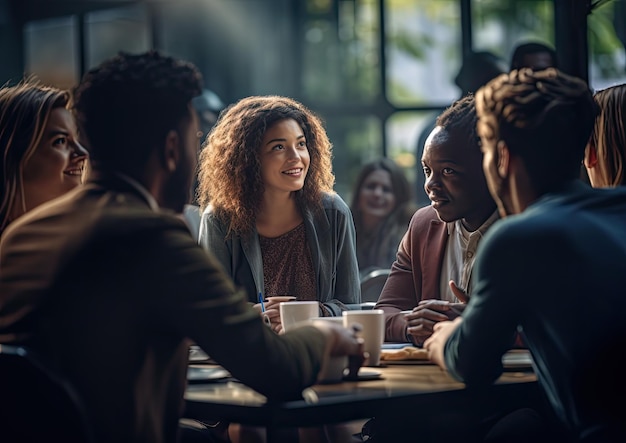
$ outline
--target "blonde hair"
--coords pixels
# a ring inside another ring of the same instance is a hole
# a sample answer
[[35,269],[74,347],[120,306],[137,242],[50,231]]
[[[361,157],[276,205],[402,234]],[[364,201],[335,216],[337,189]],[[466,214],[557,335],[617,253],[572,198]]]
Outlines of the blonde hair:
[[[2,173],[0,184],[0,234],[11,221],[12,212],[18,203],[22,206],[22,212],[25,212],[23,173],[24,167],[35,151],[42,138],[50,115],[53,109],[62,107],[68,109],[70,105],[70,95],[68,91],[62,90],[50,86],[42,85],[34,76],[22,80],[17,86],[0,88],[0,144],[3,150],[0,166]],[[22,199],[20,203],[18,197]]]
[[264,134],[274,123],[286,119],[294,119],[300,126],[304,132],[310,157],[310,165],[303,188],[296,192],[296,199],[301,209],[321,209],[322,193],[332,193],[335,178],[332,172],[332,147],[320,118],[300,103],[290,98],[279,96],[252,96],[243,99],[228,107],[222,112],[207,138],[200,156],[199,171],[198,202],[203,209],[210,205],[216,216],[228,226],[228,234],[242,235],[253,230],[264,192],[264,184],[261,177],[259,151]]
[[597,177],[599,181],[596,185],[600,187],[614,187],[626,184],[625,168],[626,156],[626,84],[621,84],[596,92],[593,98],[600,108],[600,112],[596,119],[594,128],[589,142],[596,149],[598,162],[595,167],[598,171]]

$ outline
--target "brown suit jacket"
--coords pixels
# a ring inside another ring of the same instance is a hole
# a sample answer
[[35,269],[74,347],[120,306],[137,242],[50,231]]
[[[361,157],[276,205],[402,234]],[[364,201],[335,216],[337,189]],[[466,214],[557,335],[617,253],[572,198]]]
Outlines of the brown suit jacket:
[[315,382],[326,342],[320,332],[310,326],[279,337],[264,325],[259,315],[247,305],[245,293],[237,293],[217,261],[194,241],[183,221],[171,213],[152,211],[142,194],[123,180],[110,178],[88,184],[51,203],[34,210],[17,220],[4,232],[0,246],[0,343],[26,345],[38,352],[69,378],[83,399],[98,442],[174,442],[177,437],[178,420],[182,411],[190,340],[195,342],[236,377],[271,399],[281,400],[299,398],[303,388]]
[[385,311],[386,322],[385,341],[406,342],[406,323],[400,311],[413,309],[421,299],[440,299],[440,277],[448,234],[446,223],[442,222],[438,217],[436,211],[430,206],[418,209],[412,218],[408,230],[400,244],[396,260],[392,266],[391,271],[375,307]]

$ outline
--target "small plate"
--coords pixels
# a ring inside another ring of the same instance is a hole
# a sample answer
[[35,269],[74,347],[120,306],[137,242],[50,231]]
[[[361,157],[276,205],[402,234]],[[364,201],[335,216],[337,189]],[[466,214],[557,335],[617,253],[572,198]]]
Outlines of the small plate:
[[385,366],[394,365],[435,365],[434,361],[428,360],[409,359],[405,360],[381,360],[381,365]]
[[271,297],[267,297],[266,302],[270,302],[277,303],[291,301],[295,300],[297,298],[294,296],[269,296]]
[[410,343],[400,343],[387,342],[383,343],[382,348],[383,350],[398,349],[402,349],[409,346],[413,347],[414,345]]
[[202,383],[203,382],[210,382],[220,380],[231,377],[231,374],[225,369],[221,367],[209,367],[198,365],[189,365],[187,373],[187,380],[190,382]]
[[208,355],[199,347],[196,345],[192,345],[189,349],[189,356],[188,358],[189,362],[204,362],[209,360],[210,359]]
[[345,380],[354,381],[377,380],[381,378],[381,372],[373,370],[362,368],[360,368],[356,379],[351,378],[346,376],[347,377],[344,377]]
[[502,360],[503,367],[506,369],[532,369],[533,365],[533,360],[529,350],[517,349],[516,350],[512,350],[503,355]]

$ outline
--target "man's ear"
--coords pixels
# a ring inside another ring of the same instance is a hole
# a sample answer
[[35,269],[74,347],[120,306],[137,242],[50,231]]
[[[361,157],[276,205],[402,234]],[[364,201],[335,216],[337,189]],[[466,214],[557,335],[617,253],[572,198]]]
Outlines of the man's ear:
[[497,151],[498,158],[497,163],[497,170],[498,174],[501,178],[505,178],[509,176],[510,156],[510,152],[507,145],[503,140],[499,140],[496,147]]
[[588,143],[586,148],[585,150],[584,161],[584,165],[587,169],[591,169],[595,167],[596,166],[598,161],[597,156],[597,151],[595,146],[594,146],[590,143]]
[[177,168],[178,164],[180,160],[180,138],[178,132],[174,130],[170,130],[166,136],[164,148],[163,153],[163,166],[169,173],[174,172]]

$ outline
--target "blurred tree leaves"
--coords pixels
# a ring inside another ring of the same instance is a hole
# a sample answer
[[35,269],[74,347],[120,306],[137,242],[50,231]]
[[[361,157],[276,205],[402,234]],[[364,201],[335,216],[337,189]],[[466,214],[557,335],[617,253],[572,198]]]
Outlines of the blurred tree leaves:
[[[599,69],[602,77],[611,78],[619,76],[626,72],[626,66],[619,66],[620,58],[616,55],[620,51],[624,52],[624,44],[619,38],[616,32],[615,23],[623,23],[626,18],[624,11],[624,0],[609,0],[600,2],[593,9],[588,17],[588,38],[589,50],[593,60]],[[624,63],[624,56],[622,55],[621,62]]]

